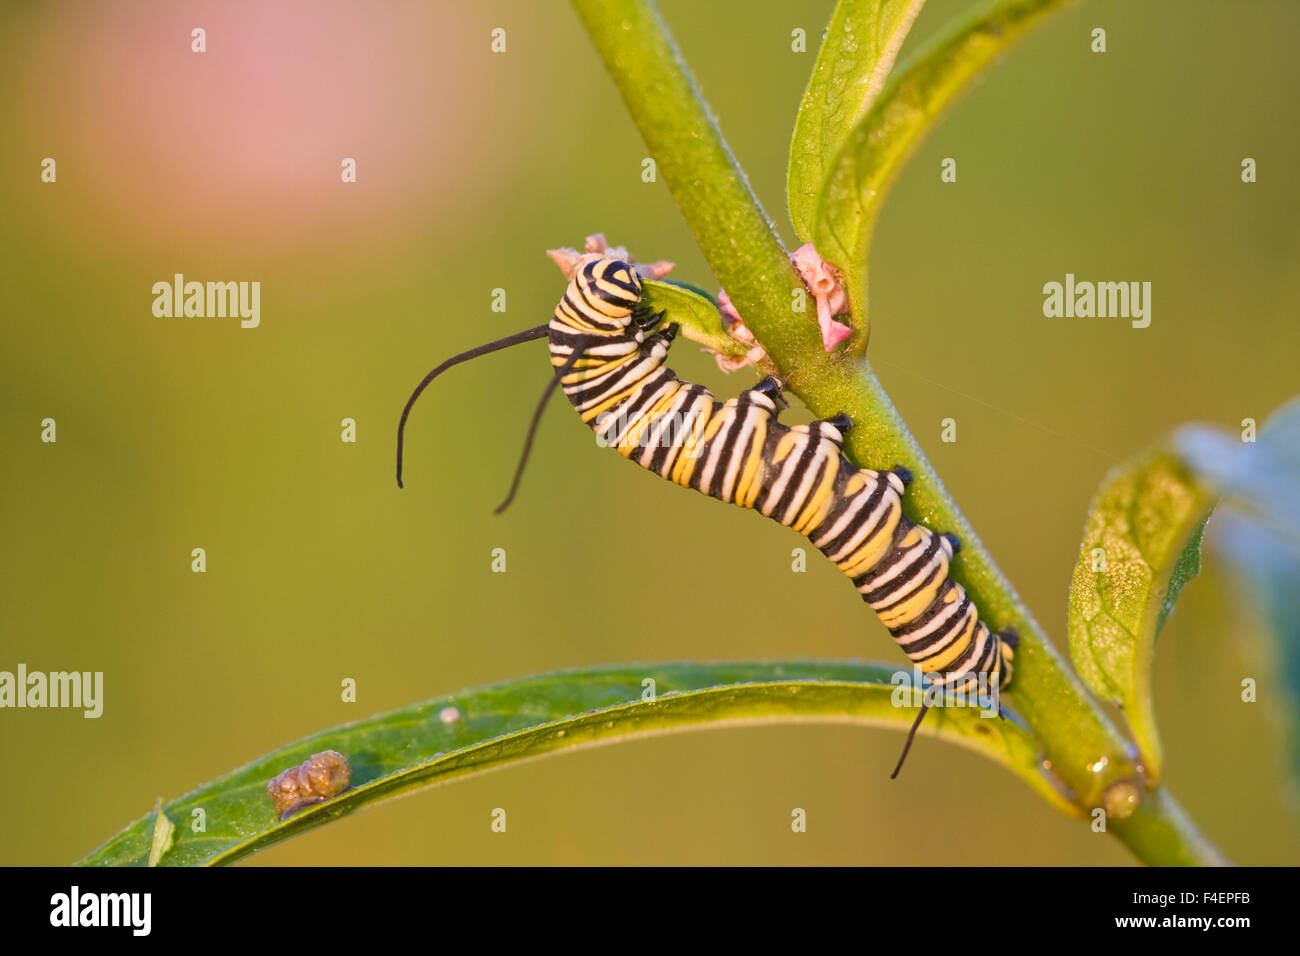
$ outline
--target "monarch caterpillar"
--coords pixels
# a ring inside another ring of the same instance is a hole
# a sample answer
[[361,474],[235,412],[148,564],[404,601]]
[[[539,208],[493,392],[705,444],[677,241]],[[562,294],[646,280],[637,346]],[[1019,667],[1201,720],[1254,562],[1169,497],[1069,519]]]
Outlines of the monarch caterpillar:
[[304,807],[333,797],[346,790],[350,784],[350,766],[346,758],[337,751],[327,750],[313,755],[299,765],[286,769],[267,783],[267,791],[281,819]]
[[[515,494],[542,410],[558,385],[599,441],[655,474],[724,501],[755,510],[804,535],[849,578],[932,688],[965,694],[977,686],[997,692],[1011,681],[1015,632],[992,633],[964,589],[949,577],[949,565],[960,541],[911,522],[902,513],[901,497],[912,476],[901,466],[885,472],[856,468],[841,452],[845,432],[853,424],[846,415],[789,428],[776,419],[785,405],[778,380],[768,377],[735,398],[719,403],[706,387],[681,381],[664,363],[678,327],[643,305],[641,279],[632,263],[616,255],[583,256],[550,322],[449,358],[426,376],[408,399],[398,427],[397,478],[401,487],[403,431],[414,402],[433,379],[454,364],[543,336],[548,337],[553,374],[535,412],[510,490],[497,512],[504,510]],[[897,776],[929,704],[925,698],[892,776]]]

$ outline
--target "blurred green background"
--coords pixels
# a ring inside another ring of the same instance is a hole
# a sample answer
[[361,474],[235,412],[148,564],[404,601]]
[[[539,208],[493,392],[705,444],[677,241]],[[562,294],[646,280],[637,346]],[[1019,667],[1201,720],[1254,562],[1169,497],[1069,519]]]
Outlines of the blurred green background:
[[[644,259],[672,258],[682,280],[716,288],[664,185],[641,182],[642,143],[570,9],[563,3],[10,3],[0,9],[0,177],[4,342],[0,355],[0,669],[104,671],[104,717],[54,710],[0,711],[0,864],[67,864],[167,798],[308,733],[446,692],[546,670],[615,661],[821,656],[901,660],[885,632],[827,562],[791,574],[792,533],[657,480],[602,450],[560,402],[547,413],[522,491],[510,513],[494,518],[547,370],[540,344],[488,358],[445,376],[412,415],[405,492],[392,482],[394,424],[410,388],[443,356],[546,320],[564,285],[543,251],[600,230]],[[871,359],[947,484],[1038,618],[1062,640],[1068,584],[1089,500],[1106,469],[1188,419],[1235,429],[1300,391],[1297,263],[1300,7],[1293,3],[1085,0],[1028,38],[962,100],[922,146],[888,201],[873,244]],[[944,743],[922,739],[899,781],[887,779],[902,737],[849,726],[761,726],[640,740],[526,764],[380,806],[270,849],[247,863],[1127,864],[1119,842],[1059,815],[1001,768]],[[1211,838],[1238,863],[1297,863],[1263,643],[1210,562],[1162,633],[1155,682],[1170,787]],[[788,242],[783,173],[793,117],[833,3],[663,1],[661,8],[759,196]],[[1043,318],[1041,286],[1064,276],[1153,282],[1153,323]],[[244,331],[234,319],[155,319],[151,285],[178,272],[196,280],[260,280],[262,326]],[[673,355],[680,374],[729,395],[749,383],[682,342]],[[900,62],[967,2],[930,0]],[[1239,702],[1241,677],[1262,679],[1260,704]],[[491,808],[508,808],[509,834],[490,833]],[[341,158],[357,158],[359,183],[339,182]],[[939,182],[942,157],[958,158],[958,183]],[[1239,182],[1244,156],[1259,161],[1259,183]],[[1108,30],[1108,53],[1089,52],[1093,27]],[[654,603],[628,582],[666,581]],[[789,832],[794,806],[808,810],[808,833]],[[190,53],[192,27],[207,29],[207,54]],[[507,53],[489,52],[491,28],[507,29]],[[342,418],[357,419],[359,443],[340,442]],[[489,573],[494,547],[508,550],[508,573]],[[39,441],[44,417],[58,420],[58,444]],[[790,52],[793,28],[809,32],[809,53]],[[44,156],[57,159],[57,184],[39,181]],[[944,417],[958,420],[958,442],[939,442]],[[190,572],[192,548],[207,549],[207,573]],[[339,700],[344,677],[358,681],[358,703]],[[507,289],[508,312],[489,311],[495,287]]]

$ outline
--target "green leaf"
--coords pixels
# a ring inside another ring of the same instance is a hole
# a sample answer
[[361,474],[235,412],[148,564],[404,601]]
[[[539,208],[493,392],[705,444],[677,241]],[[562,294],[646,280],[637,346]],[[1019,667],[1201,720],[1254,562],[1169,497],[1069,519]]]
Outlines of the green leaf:
[[882,89],[899,50],[925,0],[840,0],[832,15],[796,119],[790,152],[787,185],[789,214],[796,233],[805,242],[813,239],[813,227],[822,186],[834,159],[853,128]]
[[702,289],[682,283],[670,281],[643,280],[643,301],[653,310],[666,312],[668,320],[678,324],[684,337],[723,355],[737,357],[745,355],[747,347],[730,336],[725,329],[716,301]]
[[[220,865],[376,802],[525,759],[624,737],[738,723],[812,721],[854,722],[907,729],[916,711],[894,705],[893,668],[886,665],[837,661],[792,660],[788,661],[620,665],[525,678],[444,697],[314,735],[227,774],[170,803],[166,809],[176,819],[190,819],[193,809],[203,808],[208,828],[201,834],[181,827],[163,865]],[[1034,739],[1013,719],[981,718],[979,708],[940,707],[923,724],[921,733],[941,736],[991,757],[1025,779],[1055,806],[1073,812],[1043,768]],[[340,751],[352,765],[352,787],[332,800],[312,805],[280,821],[264,788],[273,775],[326,748]],[[140,865],[148,859],[152,814],[129,826],[83,860],[80,865]],[[881,766],[881,782],[886,785],[889,767]]]
[[995,57],[1068,0],[1003,0],[983,6],[982,10],[944,34],[904,68],[872,104],[833,159],[821,188],[812,234],[818,253],[843,271],[855,321],[850,351],[861,355],[867,344],[867,310],[866,275],[870,238],[884,198],[903,165],[944,109]]
[[148,868],[157,866],[162,857],[168,852],[172,845],[174,836],[175,826],[162,809],[163,802],[160,796],[155,803],[154,820],[147,863]]
[[1156,783],[1161,773],[1161,748],[1154,717],[1150,671],[1156,639],[1184,584],[1199,572],[1202,535],[1216,499],[1211,485],[1192,471],[1179,456],[1162,448],[1119,467],[1108,475],[1092,505],[1070,589],[1068,627],[1071,656],[1082,679],[1096,694],[1121,706],[1144,759],[1149,782]]

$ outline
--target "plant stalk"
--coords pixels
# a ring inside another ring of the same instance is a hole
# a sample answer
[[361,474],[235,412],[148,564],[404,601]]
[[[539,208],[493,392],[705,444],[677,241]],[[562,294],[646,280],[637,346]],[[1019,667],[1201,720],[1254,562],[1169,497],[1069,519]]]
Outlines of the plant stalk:
[[905,464],[915,477],[904,498],[905,513],[914,522],[959,535],[963,544],[951,574],[968,591],[991,628],[1013,627],[1020,636],[1013,681],[1005,698],[1042,744],[1043,756],[1083,815],[1101,807],[1107,810],[1108,827],[1141,861],[1156,865],[1211,865],[1225,862],[1165,791],[1147,789],[1132,748],[1072,674],[1011,587],[942,483],[866,361],[823,350],[812,314],[793,311],[794,293],[804,287],[781,242],[724,139],[663,21],[649,0],[574,0],[574,5],[711,268],[792,391],[819,417],[845,412],[856,422],[844,445],[849,457],[864,467],[885,468]]

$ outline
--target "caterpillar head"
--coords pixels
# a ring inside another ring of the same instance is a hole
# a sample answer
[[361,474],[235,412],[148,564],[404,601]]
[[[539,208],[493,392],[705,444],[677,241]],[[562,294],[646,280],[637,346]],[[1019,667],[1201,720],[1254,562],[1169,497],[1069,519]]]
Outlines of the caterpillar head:
[[627,261],[616,258],[595,258],[585,263],[576,273],[572,281],[572,287],[577,294],[573,299],[582,306],[581,315],[583,322],[599,332],[618,334],[625,330],[642,295],[642,282],[635,268]]

